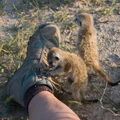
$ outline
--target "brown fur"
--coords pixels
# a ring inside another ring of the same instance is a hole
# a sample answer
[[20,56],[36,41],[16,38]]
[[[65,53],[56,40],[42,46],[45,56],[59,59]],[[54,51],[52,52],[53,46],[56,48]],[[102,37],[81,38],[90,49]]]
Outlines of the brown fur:
[[86,13],[83,13],[81,14],[76,17],[76,21],[77,23],[80,27],[78,32],[77,43],[76,45],[78,50],[79,55],[81,56],[86,64],[87,67],[94,70],[97,73],[103,77],[105,81],[109,83],[109,84],[114,86],[115,84],[116,86],[116,83],[112,83],[108,76],[109,75],[106,75],[103,69],[100,65],[99,62],[99,58],[97,46],[96,37],[96,31],[94,26],[93,19],[91,15]]
[[63,75],[67,75],[69,80],[69,78],[73,80],[72,84],[71,82],[72,93],[73,97],[82,100],[80,101],[84,101],[84,93],[87,87],[87,76],[88,78],[87,73],[86,66],[84,62],[81,58],[74,54],[66,52],[63,51],[58,48],[54,48],[56,47],[53,48],[49,51],[47,59],[48,59],[48,62],[51,67],[54,67],[54,70],[49,73],[53,76],[57,75],[59,76]]

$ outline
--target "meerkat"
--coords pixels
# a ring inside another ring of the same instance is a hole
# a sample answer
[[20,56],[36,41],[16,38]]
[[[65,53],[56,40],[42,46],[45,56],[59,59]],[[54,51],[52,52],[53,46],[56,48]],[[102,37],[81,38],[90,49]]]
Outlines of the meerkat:
[[119,82],[113,83],[111,81],[108,76],[104,71],[102,67],[100,66],[99,59],[97,44],[96,37],[96,30],[94,26],[93,19],[92,15],[86,13],[82,13],[78,15],[77,14],[75,21],[78,25],[80,27],[78,33],[78,35],[76,43],[76,48],[77,46],[79,56],[81,56],[81,57],[84,61],[87,67],[91,70],[91,69],[93,70],[101,76],[103,77],[106,82],[108,82],[109,85],[113,86],[118,85]]
[[[48,63],[50,67],[54,68],[54,70],[50,71],[49,75],[50,74],[52,76],[58,76],[67,75],[68,79],[68,82],[72,82],[71,83],[72,94],[73,98],[79,99],[82,103],[83,102],[85,101],[85,92],[87,87],[88,79],[87,71],[86,66],[84,62],[81,58],[76,55],[72,53],[66,52],[58,48],[54,48],[56,47],[52,48],[49,52],[47,57]],[[91,102],[95,102],[97,100],[91,100]]]

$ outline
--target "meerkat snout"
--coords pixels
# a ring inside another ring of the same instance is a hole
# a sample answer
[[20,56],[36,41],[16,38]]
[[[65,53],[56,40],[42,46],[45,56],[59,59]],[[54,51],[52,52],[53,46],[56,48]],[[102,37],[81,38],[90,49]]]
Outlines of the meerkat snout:
[[51,61],[49,61],[49,67],[52,68],[53,66],[53,62]]
[[80,16],[77,16],[74,20],[74,21],[78,26],[82,26],[82,22],[80,21],[79,21],[78,17]]
[[51,68],[55,65],[53,65],[53,59],[52,61],[53,57],[52,53],[49,52],[47,58],[48,63],[50,68]]

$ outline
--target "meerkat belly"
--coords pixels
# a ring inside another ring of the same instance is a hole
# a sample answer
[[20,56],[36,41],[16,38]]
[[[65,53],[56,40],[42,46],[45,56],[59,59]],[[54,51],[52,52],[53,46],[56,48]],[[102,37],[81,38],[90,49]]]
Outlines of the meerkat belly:
[[92,65],[90,64],[96,61],[98,61],[98,54],[97,49],[95,44],[91,42],[92,43],[85,42],[80,46],[79,47],[79,53],[80,55],[83,59],[87,65]]

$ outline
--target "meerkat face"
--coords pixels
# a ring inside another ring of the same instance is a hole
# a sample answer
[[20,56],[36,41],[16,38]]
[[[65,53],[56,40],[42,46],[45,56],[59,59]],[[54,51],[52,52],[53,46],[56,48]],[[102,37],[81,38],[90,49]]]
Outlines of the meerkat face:
[[51,67],[55,67],[59,66],[59,65],[61,61],[59,53],[58,53],[54,48],[50,50],[48,54],[47,59],[49,66],[49,67],[53,68]]
[[85,27],[90,25],[93,24],[93,19],[91,15],[87,13],[82,13],[78,15],[77,15],[75,19],[75,23],[79,25],[81,27]]

